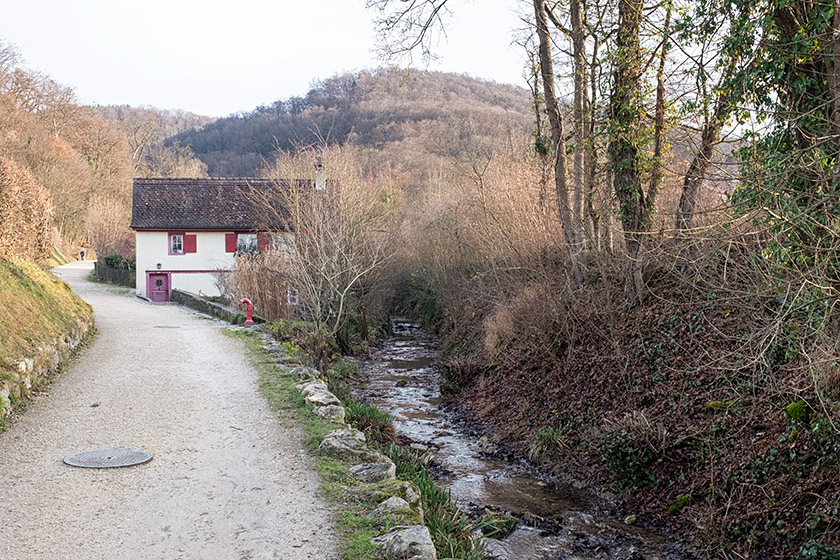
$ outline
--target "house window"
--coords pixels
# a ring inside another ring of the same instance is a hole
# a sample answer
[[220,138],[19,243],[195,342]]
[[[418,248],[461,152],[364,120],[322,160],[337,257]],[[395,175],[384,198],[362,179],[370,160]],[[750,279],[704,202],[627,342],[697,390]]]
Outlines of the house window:
[[258,237],[256,233],[239,233],[237,236],[237,252],[242,253],[252,253],[258,251]]
[[169,243],[168,247],[170,255],[181,255],[191,253],[196,253],[197,242],[195,234],[173,233],[168,234]]
[[225,234],[225,252],[230,253],[251,253],[268,251],[271,247],[271,235],[267,233],[244,233],[229,233]]
[[171,234],[169,241],[169,254],[184,254],[184,235],[180,234]]

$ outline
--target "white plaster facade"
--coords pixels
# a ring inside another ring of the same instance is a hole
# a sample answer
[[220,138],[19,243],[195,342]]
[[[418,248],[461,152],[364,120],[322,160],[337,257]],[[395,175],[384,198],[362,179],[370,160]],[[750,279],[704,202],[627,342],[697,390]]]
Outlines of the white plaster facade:
[[288,225],[283,208],[278,208],[273,223],[261,223],[258,218],[261,214],[260,201],[278,189],[288,188],[289,181],[260,178],[135,178],[133,184],[132,221],[131,226],[136,235],[136,294],[157,302],[170,301],[172,288],[203,296],[220,296],[219,277],[234,267],[237,251],[245,253],[271,250],[288,251],[289,244],[282,241],[288,234]]
[[182,231],[176,232],[196,236],[196,253],[169,254],[169,231],[136,231],[136,293],[143,297],[148,297],[147,280],[149,273],[165,273],[169,275],[170,287],[204,296],[220,296],[213,271],[229,271],[234,265],[235,253],[226,251],[225,238],[226,232],[200,232]]

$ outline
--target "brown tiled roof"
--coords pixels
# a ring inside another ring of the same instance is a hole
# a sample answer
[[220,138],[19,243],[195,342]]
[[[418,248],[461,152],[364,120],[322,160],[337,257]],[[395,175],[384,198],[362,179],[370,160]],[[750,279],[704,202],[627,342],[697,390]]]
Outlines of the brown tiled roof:
[[131,227],[135,229],[200,229],[255,230],[261,228],[284,229],[283,217],[286,212],[275,212],[274,223],[263,223],[259,206],[255,201],[255,194],[269,194],[279,186],[276,180],[255,178],[135,178],[133,186],[133,203]]

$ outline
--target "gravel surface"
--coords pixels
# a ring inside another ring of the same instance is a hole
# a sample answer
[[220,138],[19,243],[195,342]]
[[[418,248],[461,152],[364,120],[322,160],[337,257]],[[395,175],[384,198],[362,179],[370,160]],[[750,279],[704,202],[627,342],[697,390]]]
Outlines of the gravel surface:
[[[20,420],[0,435],[0,560],[109,558],[241,560],[248,559],[323,559],[332,557],[333,535],[329,509],[319,496],[300,444],[301,432],[276,417],[258,389],[258,374],[249,364],[242,344],[222,334],[221,325],[172,304],[149,304],[129,296],[124,290],[85,282],[92,263],[71,263],[54,270],[94,307],[99,336],[45,394],[37,398]],[[120,447],[139,449],[154,454],[152,462],[120,469],[89,469],[66,466],[63,457],[86,450]]]

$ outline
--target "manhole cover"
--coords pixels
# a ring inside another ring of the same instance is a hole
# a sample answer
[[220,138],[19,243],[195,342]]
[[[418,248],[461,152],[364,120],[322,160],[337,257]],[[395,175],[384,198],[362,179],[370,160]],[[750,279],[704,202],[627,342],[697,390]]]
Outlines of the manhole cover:
[[87,451],[71,455],[64,458],[64,462],[71,466],[89,468],[111,468],[124,467],[142,464],[152,460],[152,455],[146,452],[138,450],[123,448],[116,448],[114,449],[106,449]]
[[175,325],[157,325],[153,327],[155,328],[166,329],[177,329],[182,327]]

